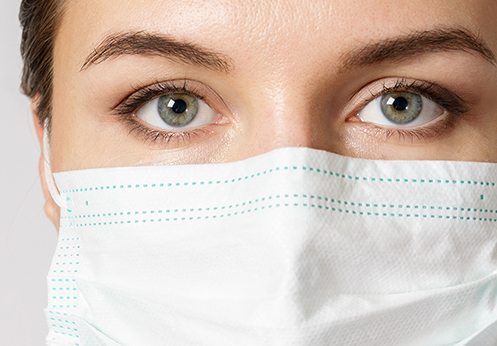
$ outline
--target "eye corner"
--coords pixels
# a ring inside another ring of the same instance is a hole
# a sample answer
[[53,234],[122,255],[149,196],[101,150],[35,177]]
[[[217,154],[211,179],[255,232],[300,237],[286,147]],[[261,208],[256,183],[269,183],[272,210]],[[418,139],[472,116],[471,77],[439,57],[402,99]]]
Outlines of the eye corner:
[[356,112],[351,115],[350,115],[345,119],[345,123],[361,123],[365,122],[356,114],[359,112]]

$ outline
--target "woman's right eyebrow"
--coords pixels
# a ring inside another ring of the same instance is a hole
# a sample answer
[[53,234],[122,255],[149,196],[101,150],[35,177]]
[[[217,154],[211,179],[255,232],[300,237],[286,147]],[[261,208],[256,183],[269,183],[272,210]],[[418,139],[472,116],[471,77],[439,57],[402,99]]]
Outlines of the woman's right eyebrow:
[[96,47],[88,56],[81,67],[81,72],[87,69],[91,66],[102,62],[112,58],[124,55],[137,55],[160,56],[175,62],[184,63],[222,72],[229,73],[233,68],[233,64],[231,59],[224,55],[199,46],[192,43],[177,41],[165,35],[159,34],[154,34],[141,31],[137,32],[128,32],[111,35],[107,37],[101,42]]

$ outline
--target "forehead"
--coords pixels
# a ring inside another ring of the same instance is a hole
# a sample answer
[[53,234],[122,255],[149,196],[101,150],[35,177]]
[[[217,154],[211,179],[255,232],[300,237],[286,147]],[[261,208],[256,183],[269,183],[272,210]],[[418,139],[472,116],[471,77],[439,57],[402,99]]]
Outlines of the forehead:
[[394,2],[379,0],[289,0],[285,1],[263,0],[205,0],[189,1],[167,0],[128,1],[106,0],[73,0],[68,2],[56,48],[62,55],[70,55],[80,63],[96,44],[110,34],[128,31],[144,31],[167,34],[176,39],[196,43],[230,56],[237,60],[242,60],[253,63],[269,63],[275,69],[289,61],[307,61],[328,59],[332,61],[337,57],[358,44],[415,30],[433,29],[440,26],[462,26],[481,35],[488,40],[495,41],[496,27],[492,20],[497,13],[495,0],[399,0]]

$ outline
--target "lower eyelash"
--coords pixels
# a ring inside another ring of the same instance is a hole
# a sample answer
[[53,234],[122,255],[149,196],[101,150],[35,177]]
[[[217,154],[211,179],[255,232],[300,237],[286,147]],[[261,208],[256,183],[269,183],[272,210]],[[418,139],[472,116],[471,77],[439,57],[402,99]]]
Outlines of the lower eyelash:
[[176,132],[164,132],[155,130],[147,127],[141,124],[133,118],[132,119],[133,115],[123,115],[120,117],[120,121],[125,123],[128,128],[128,134],[133,133],[138,136],[141,140],[155,143],[170,143],[171,141],[184,142],[189,142],[195,137],[199,137],[203,134],[207,134],[209,132],[201,128],[197,128],[186,131]]
[[385,140],[395,137],[400,140],[413,142],[416,140],[420,141],[421,140],[425,141],[436,138],[444,134],[448,130],[452,128],[457,118],[448,116],[441,120],[436,121],[429,125],[418,128],[407,129],[405,128],[390,128],[382,127],[372,123],[363,123],[363,125],[367,127],[366,131],[373,136],[382,138]]

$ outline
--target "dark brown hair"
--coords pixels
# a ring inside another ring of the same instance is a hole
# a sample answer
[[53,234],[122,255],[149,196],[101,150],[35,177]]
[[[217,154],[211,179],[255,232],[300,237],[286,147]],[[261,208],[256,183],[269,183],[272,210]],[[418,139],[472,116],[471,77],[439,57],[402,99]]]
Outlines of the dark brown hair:
[[63,9],[63,0],[22,0],[19,13],[19,18],[22,29],[21,50],[21,54],[24,65],[22,75],[21,88],[24,94],[32,98],[38,97],[38,102],[37,112],[41,123],[50,118],[52,107],[53,73],[53,54],[55,37],[58,30]]

